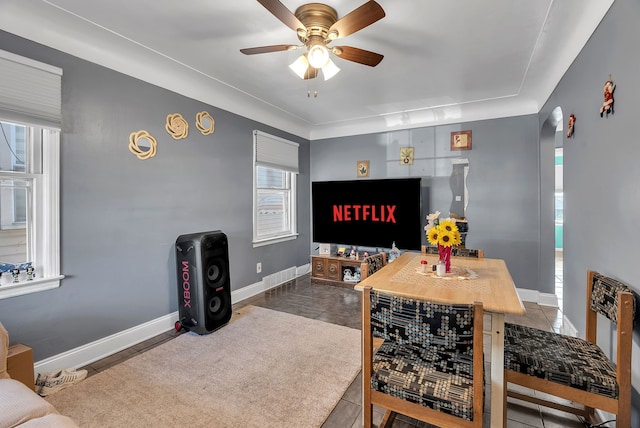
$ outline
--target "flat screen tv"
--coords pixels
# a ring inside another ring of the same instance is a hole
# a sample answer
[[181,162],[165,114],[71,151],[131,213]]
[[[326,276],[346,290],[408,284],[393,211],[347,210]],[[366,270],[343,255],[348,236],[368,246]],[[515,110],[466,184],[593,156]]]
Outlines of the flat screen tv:
[[341,243],[350,245],[389,248],[394,241],[397,247],[404,250],[420,250],[423,231],[421,208],[421,178],[407,178],[405,179],[378,179],[343,181],[324,181],[312,182],[313,241],[320,243]]

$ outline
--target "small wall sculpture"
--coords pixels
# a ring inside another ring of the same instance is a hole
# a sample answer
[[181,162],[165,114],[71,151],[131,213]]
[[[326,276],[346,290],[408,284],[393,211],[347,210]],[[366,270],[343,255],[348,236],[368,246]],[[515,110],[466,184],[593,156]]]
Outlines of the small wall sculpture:
[[167,115],[165,127],[166,131],[176,140],[183,139],[188,136],[188,124],[181,114],[177,113]]
[[569,117],[568,121],[567,132],[567,139],[571,138],[572,137],[574,133],[574,129],[576,118],[577,117],[573,114],[572,113]]
[[203,111],[196,114],[196,126],[199,131],[204,135],[209,135],[214,132],[214,128],[215,122],[212,116],[206,111]]
[[613,94],[615,90],[616,86],[612,81],[609,74],[609,79],[605,82],[604,87],[604,101],[602,106],[600,110],[600,115],[602,118],[604,113],[608,117],[609,113],[614,114],[614,101]]
[[[145,160],[155,156],[157,149],[157,142],[154,137],[149,134],[146,130],[142,130],[131,133],[129,139],[129,150],[136,156],[141,160]],[[143,148],[140,147],[139,143],[144,141],[148,141],[149,145],[148,149]]]

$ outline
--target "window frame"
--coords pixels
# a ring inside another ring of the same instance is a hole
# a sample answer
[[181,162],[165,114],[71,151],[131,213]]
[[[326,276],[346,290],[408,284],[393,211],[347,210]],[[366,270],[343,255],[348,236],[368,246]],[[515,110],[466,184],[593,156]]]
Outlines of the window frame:
[[[253,146],[253,216],[253,236],[252,243],[254,248],[258,247],[292,240],[298,238],[297,225],[297,150],[298,144],[293,142],[258,131],[254,131]],[[289,226],[280,232],[266,235],[260,232],[258,218],[259,214],[258,205],[258,195],[260,190],[281,194],[283,190],[288,196],[285,203],[288,207],[287,214]],[[295,148],[296,155],[295,164],[294,168],[284,160],[281,167],[270,158],[268,162],[261,162],[260,157],[260,151],[258,147],[260,143],[261,139],[269,141],[268,145],[277,145],[282,144],[282,147]],[[282,188],[262,188],[258,187],[258,167],[266,168],[283,172],[286,185]]]
[[[5,273],[0,280],[0,300],[13,297],[56,288],[60,286],[60,280],[64,278],[60,273],[60,191],[60,131],[23,124],[29,128],[28,132],[33,134],[40,131],[42,139],[42,173],[23,175],[33,177],[33,208],[31,206],[32,218],[25,227],[30,227],[32,231],[30,238],[33,251],[34,266],[36,270],[36,276],[31,280],[26,280],[23,273],[18,283],[6,282]],[[17,178],[18,174],[11,174]]]

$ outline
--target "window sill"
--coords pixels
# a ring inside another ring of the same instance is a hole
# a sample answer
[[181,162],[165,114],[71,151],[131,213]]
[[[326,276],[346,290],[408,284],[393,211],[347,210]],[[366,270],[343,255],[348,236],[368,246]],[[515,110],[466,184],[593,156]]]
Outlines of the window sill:
[[4,284],[0,284],[0,300],[18,296],[47,290],[60,287],[60,280],[64,278],[64,275],[57,276],[44,278],[39,278],[28,281],[23,281],[16,283],[11,282]]
[[260,240],[257,240],[253,241],[253,246],[254,248],[283,242],[291,240],[297,239],[298,235],[299,234],[291,234],[293,235],[281,236],[276,238],[272,238]]

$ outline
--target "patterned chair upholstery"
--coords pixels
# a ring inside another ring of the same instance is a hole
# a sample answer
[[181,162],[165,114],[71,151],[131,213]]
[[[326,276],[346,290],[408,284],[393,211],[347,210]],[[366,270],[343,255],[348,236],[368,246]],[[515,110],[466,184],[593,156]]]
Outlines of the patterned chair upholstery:
[[[461,257],[482,258],[484,257],[484,253],[482,249],[471,249],[460,247],[453,246],[451,254],[452,256]],[[434,246],[430,246],[422,245],[422,254],[438,254],[438,248]]]
[[[505,323],[505,376],[507,381],[564,398],[582,404],[581,408],[555,405],[551,406],[592,419],[594,415],[593,408],[599,408],[618,415],[616,427],[630,427],[631,371],[631,337],[636,308],[635,298],[631,289],[621,282],[590,270],[588,277],[587,307],[588,311],[586,340],[529,327],[509,323]],[[618,360],[615,365],[596,344],[597,313],[603,315],[618,326]],[[508,390],[508,395],[529,401],[533,401],[530,397]]]
[[[371,427],[372,406],[376,404],[388,410],[381,426],[392,423],[396,413],[402,413],[416,419],[445,427],[481,427],[484,395],[483,378],[482,325],[483,315],[482,304],[441,304],[382,293],[365,286],[363,301],[363,328],[364,342],[363,359],[365,427]],[[377,350],[373,350],[373,337],[383,340]]]
[[361,275],[360,279],[363,280],[377,271],[384,267],[387,263],[386,253],[380,253],[376,254],[370,255],[363,259],[360,267],[361,271]]

